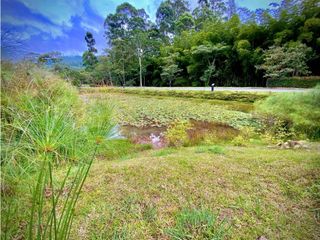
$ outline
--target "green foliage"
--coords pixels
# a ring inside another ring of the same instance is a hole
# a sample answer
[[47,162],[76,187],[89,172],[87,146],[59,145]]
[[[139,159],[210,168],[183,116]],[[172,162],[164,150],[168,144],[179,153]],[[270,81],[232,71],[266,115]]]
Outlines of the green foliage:
[[[18,235],[28,239],[68,239],[74,213],[74,209],[83,185],[96,154],[98,146],[112,133],[113,126],[110,115],[110,107],[106,104],[96,104],[90,108],[90,112],[82,110],[77,91],[69,84],[53,75],[35,67],[22,65],[12,71],[12,75],[4,80],[1,89],[1,95],[6,100],[1,102],[2,110],[5,114],[1,116],[1,146],[2,182],[10,190],[6,193],[1,192],[2,196],[1,201],[1,215],[6,217],[5,228],[1,230],[6,233],[4,239],[10,239]],[[62,165],[68,170],[60,177],[59,169]],[[19,225],[22,221],[28,223],[23,226]],[[98,124],[92,127],[93,123]]]
[[167,234],[173,239],[212,239],[221,240],[226,238],[229,228],[225,221],[219,220],[218,214],[214,214],[208,210],[204,209],[199,209],[201,210],[196,209],[188,210],[190,209],[185,209],[176,215],[176,222],[174,227],[167,230]]
[[312,88],[319,84],[320,84],[320,78],[319,76],[315,76],[313,77],[295,77],[280,79],[268,79],[266,85],[268,87],[283,87],[302,88]]
[[177,54],[173,54],[163,59],[164,63],[164,65],[162,69],[161,77],[164,81],[168,82],[170,87],[172,86],[172,83],[177,76],[178,73],[181,72],[181,68],[180,70],[177,64],[175,64],[174,58],[178,57],[178,55]]
[[195,23],[194,24],[194,20],[192,16],[192,15],[186,12],[183,14],[182,14],[176,22],[175,25],[176,32],[181,33],[183,31],[189,30],[193,28]]
[[[84,58],[87,69],[93,72],[89,79],[93,85],[98,84],[148,86],[165,86],[169,85],[194,86],[200,86],[207,85],[213,82],[218,86],[265,86],[267,78],[280,78],[294,76],[319,75],[319,57],[320,52],[319,7],[315,0],[297,1],[283,1],[280,6],[273,9],[258,10],[254,12],[244,8],[237,8],[235,2],[222,0],[216,1],[199,1],[191,14],[186,0],[166,0],[159,5],[156,15],[156,22],[152,23],[144,9],[138,9],[128,3],[123,3],[117,6],[115,12],[108,15],[105,20],[105,35],[109,44],[105,57],[106,61],[99,58],[99,67],[91,67],[96,61],[93,56],[86,54]],[[88,43],[93,43],[93,36],[89,32]]]
[[266,71],[264,77],[266,78],[277,79],[285,77],[294,76],[301,76],[308,75],[310,72],[306,63],[308,59],[308,55],[311,53],[311,48],[309,48],[304,44],[298,42],[296,43],[290,43],[283,47],[275,46],[271,46],[265,53],[265,63],[258,67]]
[[165,133],[166,140],[167,140],[170,146],[172,146],[179,147],[184,145],[187,144],[188,140],[188,135],[187,130],[191,128],[191,124],[187,121],[174,121],[168,128]]
[[245,136],[239,135],[237,136],[233,139],[231,143],[235,146],[247,146],[248,142],[248,140],[243,137]]
[[98,62],[98,60],[96,56],[95,56],[93,52],[87,51],[85,51],[82,56],[83,65],[84,65],[86,69],[90,71],[91,70],[93,70],[95,66]]
[[257,109],[260,113],[264,113],[272,119],[272,116],[281,119],[285,124],[287,129],[290,129],[298,134],[306,134],[310,138],[319,139],[320,135],[320,127],[319,123],[320,117],[320,88],[317,87],[307,92],[297,93],[286,93],[278,94],[271,96],[264,100],[256,104]]
[[98,60],[96,56],[95,57],[95,53],[97,53],[97,50],[94,45],[95,45],[95,39],[93,38],[93,34],[89,32],[87,32],[85,36],[85,40],[87,44],[88,50],[83,53],[82,58],[83,65],[84,65],[87,71],[92,71],[97,63],[98,63]]
[[86,73],[84,73],[84,71],[76,69],[70,68],[70,67],[57,64],[57,65],[54,66],[54,72],[58,74],[59,74],[60,77],[64,79],[68,82],[75,86],[80,87],[82,83],[83,84],[88,83],[87,80]]

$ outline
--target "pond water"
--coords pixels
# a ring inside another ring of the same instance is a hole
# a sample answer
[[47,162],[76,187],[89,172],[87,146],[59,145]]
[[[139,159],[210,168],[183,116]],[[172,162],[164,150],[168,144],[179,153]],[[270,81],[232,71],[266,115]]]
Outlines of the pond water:
[[[187,131],[190,143],[197,143],[202,141],[208,135],[222,141],[231,139],[239,134],[239,130],[236,129],[226,124],[212,122],[191,120],[192,128]],[[141,128],[133,126],[127,125],[119,128],[120,137],[126,138],[137,144],[151,144],[155,149],[162,148],[168,146],[168,143],[165,137],[165,134],[167,127],[143,127]]]
[[162,148],[166,146],[167,146],[167,142],[166,142],[164,134],[166,130],[166,127],[146,127],[140,128],[132,126],[126,125],[128,126],[122,126],[121,129],[121,134],[132,141],[137,144],[152,144],[153,148]]

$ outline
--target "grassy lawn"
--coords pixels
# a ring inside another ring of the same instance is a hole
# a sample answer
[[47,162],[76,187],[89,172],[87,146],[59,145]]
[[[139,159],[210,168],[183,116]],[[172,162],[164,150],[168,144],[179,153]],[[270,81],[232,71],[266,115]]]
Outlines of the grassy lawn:
[[[95,162],[86,183],[76,210],[75,221],[72,234],[72,239],[170,239],[170,230],[177,228],[177,216],[186,209],[190,211],[194,210],[205,211],[217,216],[217,222],[226,221],[227,239],[255,239],[262,235],[270,239],[319,239],[320,229],[315,217],[316,200],[314,196],[317,189],[315,183],[320,174],[320,159],[319,146],[315,146],[310,150],[287,150],[269,149],[265,146],[236,147],[208,145],[177,149],[148,150],[134,155],[128,155],[120,160],[107,161],[102,159]],[[192,226],[191,232],[196,232],[204,226]],[[206,237],[199,238],[185,238],[186,239],[211,239]]]

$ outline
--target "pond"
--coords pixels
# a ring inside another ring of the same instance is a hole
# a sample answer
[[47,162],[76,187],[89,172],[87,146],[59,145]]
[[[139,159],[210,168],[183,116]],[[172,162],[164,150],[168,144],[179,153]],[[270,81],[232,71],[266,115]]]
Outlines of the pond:
[[[233,138],[239,134],[239,130],[236,129],[226,124],[222,123],[202,121],[191,120],[191,128],[187,131],[190,144],[194,144],[198,143],[202,141],[209,135],[219,141],[224,141],[229,140]],[[133,143],[138,144],[151,144],[155,149],[167,147],[169,142],[166,140],[165,133],[168,127],[155,127],[151,126],[141,127],[137,127],[129,125],[125,125],[120,127],[119,131],[121,136],[125,138],[130,139]]]

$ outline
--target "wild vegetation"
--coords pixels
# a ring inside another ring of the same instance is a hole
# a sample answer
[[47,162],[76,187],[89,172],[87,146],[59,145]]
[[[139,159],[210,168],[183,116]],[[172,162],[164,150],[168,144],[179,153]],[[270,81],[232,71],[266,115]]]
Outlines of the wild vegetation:
[[[24,64],[3,66],[4,73],[2,77],[1,96],[1,109],[2,113],[1,122],[1,195],[2,235],[3,239],[25,238],[32,239],[69,239],[74,209],[83,185],[93,161],[96,156],[99,146],[112,131],[113,126],[110,116],[110,107],[104,103],[96,103],[88,108],[82,108],[77,92],[71,85],[51,74],[35,67],[30,64]],[[67,169],[61,176],[56,173],[61,167]]]
[[[3,63],[1,94],[1,174],[1,192],[2,238],[53,239],[148,239],[152,238],[165,239],[185,238],[190,239],[232,239],[255,238],[263,235],[272,238],[300,238],[317,239],[319,215],[319,147],[318,143],[307,143],[307,149],[284,150],[273,144],[291,139],[319,139],[319,88],[304,93],[280,94],[221,93],[219,99],[204,99],[200,93],[190,93],[162,91],[158,97],[151,91],[92,90],[83,89],[79,96],[78,90],[55,75],[30,63],[11,64]],[[120,137],[122,132],[127,138]],[[271,144],[274,149],[267,148]]]
[[[85,36],[87,51],[82,55],[84,69],[73,69],[61,64],[61,54],[55,51],[38,55],[36,60],[28,60],[15,63],[1,61],[1,239],[184,239],[320,239],[320,94],[319,77],[310,75],[319,75],[320,55],[320,6],[317,0],[285,0],[266,9],[253,12],[244,8],[237,8],[233,0],[199,1],[191,13],[186,0],[165,0],[159,4],[154,24],[143,9],[137,9],[129,3],[122,3],[106,17],[104,25],[108,49],[99,56],[94,35],[88,31]],[[213,82],[220,86],[265,86],[267,82],[273,86],[301,86],[314,88],[302,92],[266,93],[221,91],[183,91],[136,88],[127,89],[127,85],[146,86],[207,86]],[[113,85],[98,88],[87,85]]]
[[[216,1],[200,0],[192,11],[185,0],[166,0],[161,3],[156,12],[156,21],[152,22],[144,9],[138,9],[129,3],[123,3],[117,6],[116,11],[106,16],[104,25],[107,44],[105,51],[97,54],[93,33],[88,32],[85,37],[88,49],[83,55],[83,61],[86,71],[80,73],[87,75],[83,82],[94,85],[175,86],[207,86],[213,82],[219,86],[266,86],[267,79],[275,81],[274,86],[283,86],[283,78],[290,79],[310,75],[319,75],[319,68],[320,8],[317,0],[284,0],[279,4],[274,3],[267,9],[258,9],[253,12],[248,9],[236,7],[235,1],[220,0]],[[295,81],[296,87],[300,86],[299,82]],[[288,86],[292,86],[289,81]]]

